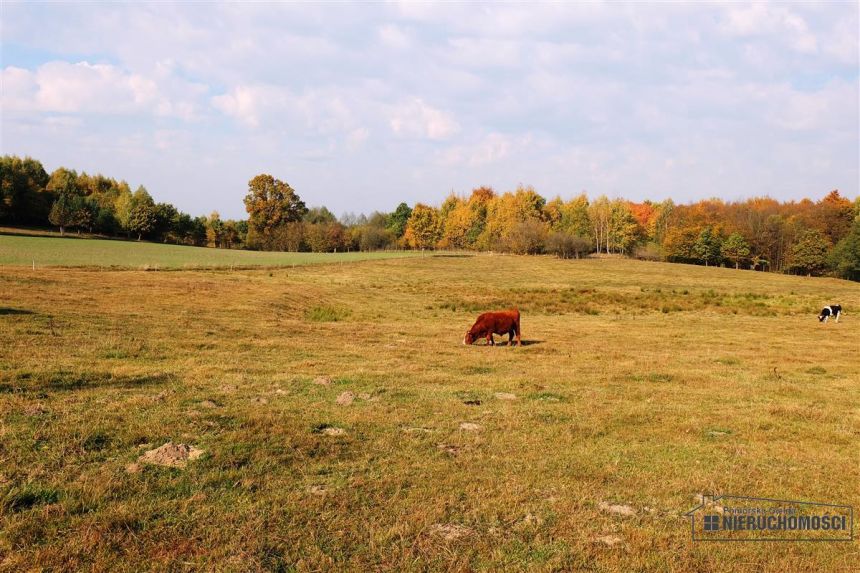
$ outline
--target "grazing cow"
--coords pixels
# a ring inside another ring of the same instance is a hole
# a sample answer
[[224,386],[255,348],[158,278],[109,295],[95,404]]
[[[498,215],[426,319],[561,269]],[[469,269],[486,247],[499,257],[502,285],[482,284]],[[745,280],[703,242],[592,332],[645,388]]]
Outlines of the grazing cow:
[[488,345],[494,345],[493,334],[509,334],[509,343],[513,346],[513,340],[516,335],[516,344],[521,346],[520,317],[520,312],[516,309],[484,313],[479,316],[474,324],[465,334],[463,345],[469,345],[479,338],[486,338]]
[[840,315],[842,314],[842,309],[840,305],[831,305],[823,308],[821,312],[818,317],[819,321],[826,323],[831,316],[835,317],[835,321],[838,323]]

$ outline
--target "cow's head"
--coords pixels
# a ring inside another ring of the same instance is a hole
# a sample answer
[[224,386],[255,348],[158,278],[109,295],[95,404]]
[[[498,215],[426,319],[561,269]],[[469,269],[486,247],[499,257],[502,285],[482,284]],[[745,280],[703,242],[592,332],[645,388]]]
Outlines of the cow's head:
[[466,331],[463,341],[464,346],[465,345],[471,345],[474,341],[475,340],[474,336],[471,331]]

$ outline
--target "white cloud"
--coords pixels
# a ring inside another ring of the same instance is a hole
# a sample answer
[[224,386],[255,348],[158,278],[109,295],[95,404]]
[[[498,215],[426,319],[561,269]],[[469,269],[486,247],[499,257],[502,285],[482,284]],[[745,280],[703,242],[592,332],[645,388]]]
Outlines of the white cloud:
[[743,37],[751,37],[769,35],[786,42],[795,50],[801,53],[814,54],[818,49],[818,43],[815,34],[811,32],[805,18],[781,5],[771,6],[765,3],[752,3],[754,4],[731,6],[728,10],[722,25],[723,30],[732,35]]
[[351,109],[342,95],[331,89],[318,89],[297,93],[286,87],[266,84],[259,85],[238,85],[227,93],[212,97],[212,106],[248,127],[272,129],[284,128],[310,134],[325,135],[346,132],[356,128],[357,122]]
[[[839,187],[849,195],[858,191],[858,8],[856,3],[656,4],[396,4],[344,5],[310,4],[12,4],[4,5],[2,91],[4,152],[24,153],[123,177],[128,173],[170,182],[168,176],[152,174],[150,164],[182,156],[174,171],[176,194],[199,188],[195,174],[204,171],[224,204],[206,205],[232,217],[243,214],[234,194],[255,171],[277,167],[304,189],[317,189],[332,210],[388,208],[389,198],[409,190],[411,200],[435,201],[448,190],[488,181],[533,183],[545,194],[591,191],[631,196],[659,192],[683,201],[701,189],[720,195],[718,183],[749,194],[780,180],[789,189]],[[814,168],[786,167],[808,156]],[[33,64],[43,53],[58,61]]]
[[192,119],[198,110],[194,100],[205,90],[202,86],[190,84],[179,86],[168,77],[162,77],[163,86],[155,79],[141,74],[128,72],[110,64],[91,64],[87,62],[70,63],[61,61],[52,61],[42,65],[33,71],[9,66],[2,71],[2,101],[4,109],[20,112],[103,114],[128,114],[144,112],[160,116]]
[[395,49],[405,49],[411,47],[412,41],[410,34],[400,27],[392,24],[386,24],[378,29],[378,35],[381,42],[384,46]]
[[402,137],[416,137],[434,140],[448,139],[460,130],[460,126],[451,114],[428,105],[421,98],[414,98],[394,107],[391,113],[389,124],[395,134]]
[[496,132],[484,135],[478,142],[452,146],[438,154],[438,159],[440,163],[451,167],[464,166],[474,167],[498,164],[511,158],[526,152],[533,153],[537,147],[545,147],[545,144],[537,145],[533,136],[529,134],[514,136]]

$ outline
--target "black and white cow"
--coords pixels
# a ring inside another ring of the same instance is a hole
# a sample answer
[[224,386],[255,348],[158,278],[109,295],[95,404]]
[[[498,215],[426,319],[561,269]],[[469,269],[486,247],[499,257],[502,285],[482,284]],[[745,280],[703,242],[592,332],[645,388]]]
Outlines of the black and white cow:
[[821,312],[818,317],[820,322],[826,322],[831,316],[835,317],[835,321],[838,323],[839,318],[842,313],[842,309],[840,305],[831,305],[823,308]]

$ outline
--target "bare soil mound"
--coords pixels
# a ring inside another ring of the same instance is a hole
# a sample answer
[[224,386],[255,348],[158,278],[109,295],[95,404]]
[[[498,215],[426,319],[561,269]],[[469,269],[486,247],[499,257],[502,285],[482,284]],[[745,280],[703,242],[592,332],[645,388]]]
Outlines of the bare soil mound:
[[203,450],[186,444],[175,444],[172,442],[168,442],[158,448],[147,451],[139,457],[138,462],[143,463],[168,467],[184,468],[188,462],[200,458],[204,452]]

